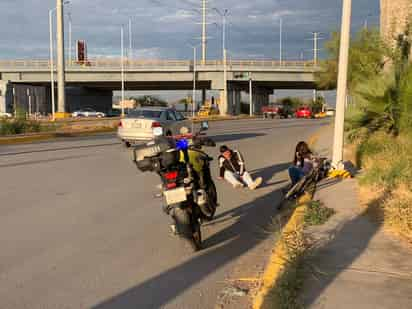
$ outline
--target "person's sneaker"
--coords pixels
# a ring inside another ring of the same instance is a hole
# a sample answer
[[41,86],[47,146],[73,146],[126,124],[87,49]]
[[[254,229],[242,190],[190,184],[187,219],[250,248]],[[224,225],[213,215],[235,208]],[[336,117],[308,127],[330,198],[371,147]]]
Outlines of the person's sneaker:
[[234,184],[233,183],[233,187],[236,189],[239,188],[243,188],[244,186],[244,185],[238,182]]
[[178,235],[177,229],[175,224],[171,224],[170,227],[171,231],[173,235]]
[[255,181],[254,181],[250,187],[251,190],[254,190],[261,185],[263,180],[262,177],[257,178]]

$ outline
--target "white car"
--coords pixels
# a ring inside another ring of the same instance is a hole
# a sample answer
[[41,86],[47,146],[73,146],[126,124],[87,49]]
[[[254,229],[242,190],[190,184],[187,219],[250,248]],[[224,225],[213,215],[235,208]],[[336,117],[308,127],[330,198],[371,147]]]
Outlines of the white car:
[[101,118],[105,117],[105,114],[101,112],[98,112],[90,108],[86,108],[79,110],[72,113],[72,117],[76,117],[74,118],[81,117],[94,117]]
[[11,118],[14,116],[10,113],[4,112],[0,112],[0,118]]
[[326,116],[333,117],[335,114],[335,110],[333,109],[327,109],[326,112]]
[[152,107],[154,108],[142,108],[131,111],[126,117],[120,120],[118,130],[118,136],[127,147],[129,147],[134,143],[141,141],[151,141],[154,137],[153,129],[157,128],[162,128],[162,132],[166,136],[178,135],[182,127],[191,128],[191,122],[187,119],[179,112],[178,112],[173,109]]

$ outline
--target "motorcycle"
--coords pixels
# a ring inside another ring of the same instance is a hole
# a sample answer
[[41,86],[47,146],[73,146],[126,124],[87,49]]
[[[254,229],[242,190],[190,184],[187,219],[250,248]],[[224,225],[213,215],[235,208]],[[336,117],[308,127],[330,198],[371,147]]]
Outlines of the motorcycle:
[[202,123],[201,131],[196,134],[190,134],[184,129],[181,135],[172,137],[164,137],[161,129],[154,128],[156,137],[154,141],[134,148],[134,161],[140,171],[145,172],[155,172],[159,175],[162,182],[162,189],[165,202],[164,211],[171,216],[174,222],[173,229],[176,234],[189,241],[195,251],[200,250],[202,242],[201,229],[201,224],[204,220],[209,221],[213,220],[218,205],[216,187],[211,176],[210,162],[214,159],[201,150],[203,146],[214,147],[215,142],[201,133],[209,128],[207,123]]

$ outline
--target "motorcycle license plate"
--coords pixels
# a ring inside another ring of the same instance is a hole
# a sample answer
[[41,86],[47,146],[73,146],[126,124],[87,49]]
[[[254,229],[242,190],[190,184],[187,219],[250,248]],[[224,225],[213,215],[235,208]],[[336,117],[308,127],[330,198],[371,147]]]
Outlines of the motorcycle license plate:
[[169,190],[164,192],[164,194],[166,201],[167,205],[171,205],[176,204],[183,202],[187,200],[186,192],[184,188],[176,188],[178,189]]

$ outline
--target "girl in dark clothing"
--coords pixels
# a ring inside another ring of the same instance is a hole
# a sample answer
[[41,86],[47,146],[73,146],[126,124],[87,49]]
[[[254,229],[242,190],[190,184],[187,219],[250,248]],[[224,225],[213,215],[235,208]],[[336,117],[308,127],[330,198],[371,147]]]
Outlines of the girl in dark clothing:
[[296,184],[303,177],[311,171],[313,167],[313,155],[307,143],[302,141],[297,144],[294,157],[293,164],[289,169],[289,175],[291,180],[292,186]]

